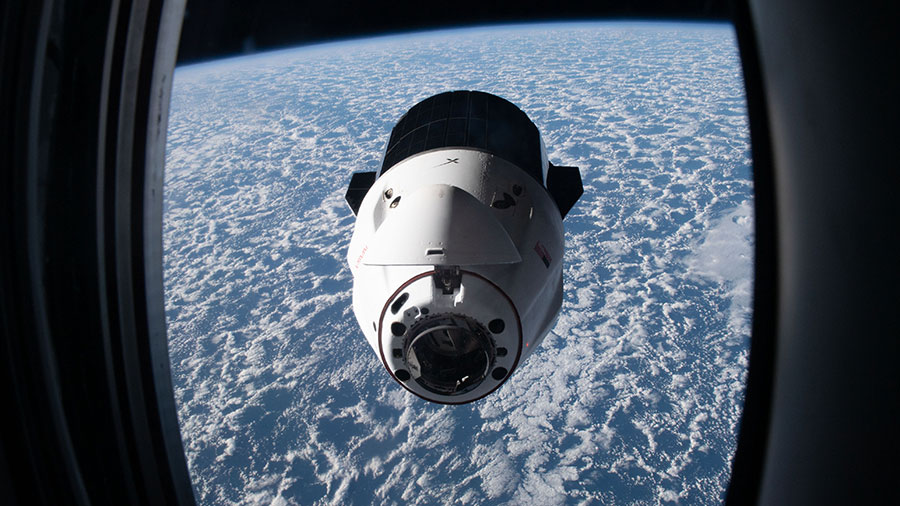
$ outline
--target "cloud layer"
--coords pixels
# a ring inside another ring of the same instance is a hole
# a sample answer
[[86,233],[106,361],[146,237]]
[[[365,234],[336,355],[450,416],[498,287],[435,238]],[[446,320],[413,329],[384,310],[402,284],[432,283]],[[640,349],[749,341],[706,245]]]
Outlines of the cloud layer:
[[[165,209],[165,278],[170,354],[182,433],[197,496],[203,504],[492,504],[719,503],[727,485],[743,394],[749,334],[753,228],[751,162],[739,60],[731,28],[719,25],[621,24],[612,23],[475,29],[341,43],[182,68],[176,72],[170,122]],[[351,171],[377,169],[391,127],[408,108],[430,95],[452,89],[475,89],[495,93],[519,105],[540,128],[552,162],[581,167],[586,193],[566,219],[565,299],[558,322],[543,344],[499,391],[471,406],[441,407],[414,398],[391,381],[357,328],[350,307],[351,278],[343,259],[355,220],[342,199]]]

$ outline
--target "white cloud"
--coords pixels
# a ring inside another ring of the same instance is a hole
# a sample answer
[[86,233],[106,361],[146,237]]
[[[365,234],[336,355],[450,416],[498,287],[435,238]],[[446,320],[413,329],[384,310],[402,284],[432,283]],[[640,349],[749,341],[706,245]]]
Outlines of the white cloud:
[[707,278],[723,285],[732,301],[730,309],[729,324],[732,329],[739,334],[748,335],[752,293],[754,223],[752,203],[745,200],[738,206],[713,223],[706,233],[702,241],[687,261],[690,270],[693,274]]
[[[481,31],[386,40],[293,52],[179,72],[175,78],[166,172],[165,259],[166,302],[173,376],[186,453],[201,503],[345,504],[368,503],[536,504],[681,501],[689,504],[719,501],[729,469],[703,462],[729,462],[740,409],[746,363],[746,334],[739,331],[749,303],[748,271],[733,261],[746,251],[751,191],[745,123],[731,111],[742,108],[742,86],[729,29],[625,27]],[[455,88],[482,89],[512,99],[537,122],[554,162],[581,166],[587,193],[567,218],[565,304],[553,332],[501,390],[472,406],[439,407],[417,400],[391,382],[360,334],[349,310],[350,277],[343,258],[354,220],[341,197],[351,170],[375,170],[390,127],[409,106],[430,94]],[[718,219],[727,201],[738,207]]]

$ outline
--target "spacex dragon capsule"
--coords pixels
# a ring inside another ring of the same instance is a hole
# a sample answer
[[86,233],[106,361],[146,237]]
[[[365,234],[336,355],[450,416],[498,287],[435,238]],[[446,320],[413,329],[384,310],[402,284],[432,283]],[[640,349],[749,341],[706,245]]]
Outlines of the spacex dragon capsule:
[[475,401],[496,390],[535,349],[550,330],[562,305],[563,218],[584,192],[578,168],[550,165],[538,128],[518,107],[500,97],[477,91],[452,91],[433,96],[413,106],[393,128],[379,172],[354,172],[345,197],[357,219],[346,258],[353,276],[353,309],[361,329],[390,375],[403,387],[423,399],[443,404],[460,404]]

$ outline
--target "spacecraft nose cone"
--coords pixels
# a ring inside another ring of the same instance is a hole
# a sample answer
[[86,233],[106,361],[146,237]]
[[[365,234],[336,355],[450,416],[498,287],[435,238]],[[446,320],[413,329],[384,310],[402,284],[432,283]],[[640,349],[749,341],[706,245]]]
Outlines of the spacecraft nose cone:
[[455,186],[444,184],[432,184],[420,187],[408,195],[402,196],[395,207],[388,209],[385,219],[374,235],[369,252],[364,263],[368,265],[451,265],[506,264],[521,262],[521,257],[509,235],[490,208],[468,192]]

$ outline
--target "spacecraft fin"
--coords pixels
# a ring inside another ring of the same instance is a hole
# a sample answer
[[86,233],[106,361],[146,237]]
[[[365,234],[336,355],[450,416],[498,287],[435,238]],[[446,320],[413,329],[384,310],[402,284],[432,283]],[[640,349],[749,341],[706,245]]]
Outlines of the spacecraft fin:
[[352,174],[351,180],[347,191],[345,195],[345,199],[355,217],[358,213],[359,208],[368,191],[374,183],[376,179],[376,172],[372,171],[370,172],[356,172]]
[[556,204],[563,219],[579,199],[583,193],[583,185],[579,169],[577,167],[557,166],[550,164],[547,176],[547,182],[546,187]]

